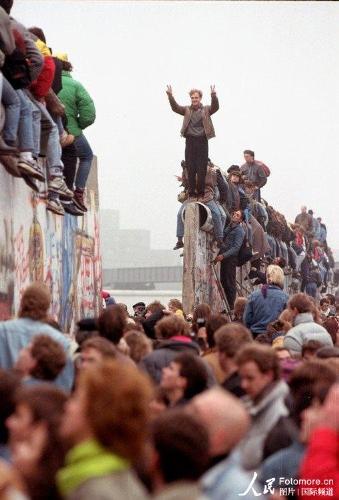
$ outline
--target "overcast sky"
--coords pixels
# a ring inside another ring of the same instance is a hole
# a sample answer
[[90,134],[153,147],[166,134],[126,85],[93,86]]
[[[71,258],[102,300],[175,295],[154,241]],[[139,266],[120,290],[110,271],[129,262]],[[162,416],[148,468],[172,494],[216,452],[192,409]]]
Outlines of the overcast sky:
[[35,25],[44,28],[48,43],[56,51],[66,51],[74,67],[74,77],[83,83],[94,99],[97,110],[97,121],[85,132],[98,158],[101,207],[119,209],[122,228],[144,228],[152,230],[152,243],[155,248],[172,247],[175,240],[176,215],[179,205],[176,199],[178,188],[174,175],[180,173],[180,163],[184,153],[184,141],[179,134],[182,118],[170,111],[165,90],[168,83],[172,84],[176,100],[183,105],[189,102],[187,91],[192,87],[201,88],[204,93],[203,102],[209,103],[209,85],[215,83],[221,107],[213,119],[217,136],[209,142],[210,157],[218,165],[225,168],[234,163],[242,164],[242,149],[249,148],[271,168],[271,176],[263,191],[266,200],[293,221],[303,203],[328,225],[330,246],[339,249],[338,209],[339,167],[339,97],[338,84],[339,10],[336,2],[143,2],[16,0],[12,15],[28,26]]

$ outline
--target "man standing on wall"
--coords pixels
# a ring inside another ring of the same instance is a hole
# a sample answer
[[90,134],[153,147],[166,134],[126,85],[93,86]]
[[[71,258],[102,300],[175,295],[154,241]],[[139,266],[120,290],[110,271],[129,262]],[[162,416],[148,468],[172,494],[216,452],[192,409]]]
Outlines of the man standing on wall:
[[205,179],[209,154],[208,151],[208,140],[215,137],[215,133],[211,117],[219,108],[219,102],[216,93],[215,86],[211,86],[211,105],[203,106],[201,102],[202,96],[202,91],[197,89],[192,89],[189,93],[191,100],[191,106],[182,106],[178,105],[173,95],[171,86],[167,86],[167,93],[171,107],[173,111],[184,116],[181,134],[186,139],[185,154],[185,161],[188,173],[188,192],[189,196],[203,196],[205,189]]
[[243,213],[240,209],[232,213],[231,222],[226,228],[224,232],[224,244],[225,250],[215,258],[214,263],[221,262],[220,275],[220,280],[225,292],[225,293],[230,309],[233,310],[236,296],[236,270],[239,252],[244,240],[245,232],[241,224],[243,220]]

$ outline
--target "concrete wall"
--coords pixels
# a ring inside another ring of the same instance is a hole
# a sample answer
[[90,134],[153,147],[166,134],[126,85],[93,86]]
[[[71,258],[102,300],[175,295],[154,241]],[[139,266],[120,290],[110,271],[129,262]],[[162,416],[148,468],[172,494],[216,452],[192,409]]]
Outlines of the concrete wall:
[[98,314],[101,304],[101,265],[99,231],[99,211],[97,173],[96,159],[95,158],[88,183],[87,194],[88,213],[83,217],[74,217],[67,214],[63,217],[46,211],[45,199],[46,193],[36,194],[27,187],[23,180],[13,178],[0,166],[0,320],[8,319],[17,313],[22,292],[27,285],[36,280],[45,282],[50,288],[52,296],[51,314],[60,322],[65,331],[70,331],[77,320],[81,317],[89,317]]

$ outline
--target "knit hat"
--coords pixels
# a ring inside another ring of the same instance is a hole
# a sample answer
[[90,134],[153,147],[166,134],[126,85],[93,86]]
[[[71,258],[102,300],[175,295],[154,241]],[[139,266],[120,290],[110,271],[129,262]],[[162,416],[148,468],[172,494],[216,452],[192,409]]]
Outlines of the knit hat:
[[68,62],[68,57],[67,53],[63,52],[58,52],[54,54],[56,58],[62,61]]

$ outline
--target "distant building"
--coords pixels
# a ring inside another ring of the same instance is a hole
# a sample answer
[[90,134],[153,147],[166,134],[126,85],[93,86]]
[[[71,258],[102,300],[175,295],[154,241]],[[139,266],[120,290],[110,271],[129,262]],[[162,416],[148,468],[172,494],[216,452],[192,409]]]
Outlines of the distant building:
[[179,253],[169,249],[151,249],[151,231],[144,229],[120,229],[119,210],[105,209],[100,211],[101,227],[101,232],[102,266],[104,270],[109,269],[141,267],[153,267],[182,266],[182,260]]

